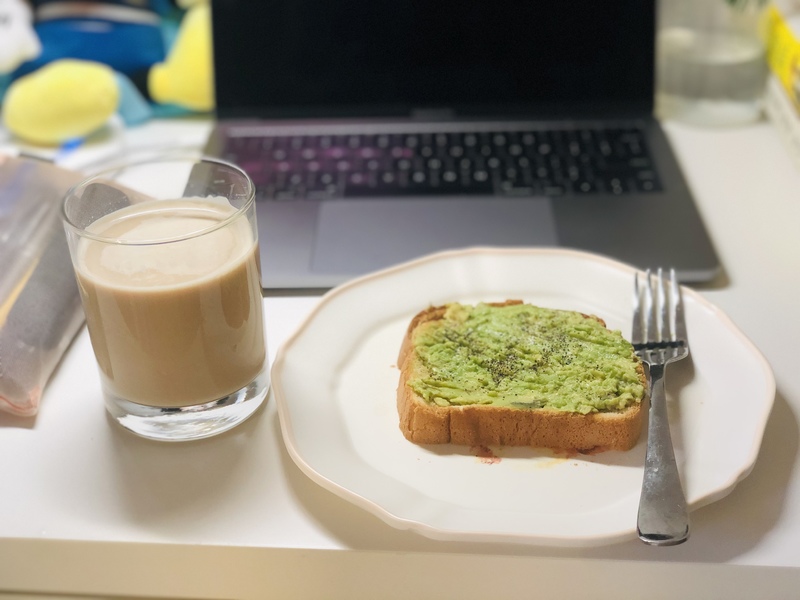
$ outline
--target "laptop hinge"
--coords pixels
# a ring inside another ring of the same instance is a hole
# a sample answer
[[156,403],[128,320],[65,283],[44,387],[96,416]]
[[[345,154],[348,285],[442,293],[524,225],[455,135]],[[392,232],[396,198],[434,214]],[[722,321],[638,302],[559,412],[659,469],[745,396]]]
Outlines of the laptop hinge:
[[446,108],[432,108],[428,109],[422,108],[420,109],[413,109],[410,114],[411,119],[418,120],[443,121],[452,120],[456,117],[456,113],[454,110]]

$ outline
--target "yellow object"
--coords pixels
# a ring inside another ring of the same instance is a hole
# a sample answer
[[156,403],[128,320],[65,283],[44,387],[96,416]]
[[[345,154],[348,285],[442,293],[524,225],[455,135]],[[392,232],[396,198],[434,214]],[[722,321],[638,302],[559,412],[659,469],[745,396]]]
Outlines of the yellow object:
[[95,62],[64,59],[49,64],[36,71],[17,80],[9,88],[3,101],[3,120],[9,131],[28,142],[45,145],[59,145],[68,140],[86,136],[99,128],[116,112],[119,102],[119,91],[113,70],[108,66]]
[[176,0],[177,5],[184,10],[191,8],[200,4],[208,4],[211,0]]
[[770,68],[785,89],[791,99],[800,107],[800,36],[798,32],[800,19],[794,18],[795,28],[782,13],[776,5],[769,8],[767,15],[766,35],[767,39],[767,58]]
[[155,65],[150,71],[148,79],[148,90],[152,99],[159,103],[173,103],[193,110],[208,111],[214,107],[210,9],[208,4],[198,4],[191,8],[184,16],[174,44],[165,62]]

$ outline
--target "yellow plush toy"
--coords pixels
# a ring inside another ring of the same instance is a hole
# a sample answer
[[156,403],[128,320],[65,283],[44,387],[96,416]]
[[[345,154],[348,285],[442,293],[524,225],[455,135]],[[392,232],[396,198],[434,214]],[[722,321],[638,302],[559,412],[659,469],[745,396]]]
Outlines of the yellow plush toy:
[[[144,62],[144,69],[131,67],[127,73],[121,66],[139,48],[118,44],[109,60],[84,60],[81,56],[104,52],[109,45],[96,43],[87,51],[64,44],[68,55],[55,59],[13,80],[3,98],[2,117],[5,127],[24,142],[40,145],[56,146],[89,136],[103,126],[111,116],[129,106],[149,105],[148,100],[153,102],[155,107],[167,106],[186,111],[210,111],[214,106],[210,11],[208,0],[183,0],[179,5],[185,9],[173,44],[160,61],[152,63]],[[66,3],[83,11],[88,4],[93,12],[76,16],[76,21],[85,16],[95,20],[104,14],[108,0],[94,3]],[[138,117],[125,122],[142,122],[152,111],[139,109]],[[58,32],[54,44],[62,44],[66,34]],[[59,2],[46,0],[40,8],[45,9]],[[114,16],[119,10],[115,4],[107,14]],[[48,51],[47,41],[43,41],[44,53]]]
[[43,145],[59,145],[65,141],[85,136],[101,127],[117,110],[120,96],[118,84],[111,67],[95,62],[64,59],[49,64],[17,81],[6,94],[3,105],[3,117],[6,127],[13,133],[28,142]]
[[208,4],[197,4],[188,10],[182,21],[180,30],[165,62],[154,66],[149,73],[148,86],[151,98],[160,103],[179,104],[198,111],[211,111],[214,107],[213,80],[213,61],[211,45],[210,18],[210,9]]

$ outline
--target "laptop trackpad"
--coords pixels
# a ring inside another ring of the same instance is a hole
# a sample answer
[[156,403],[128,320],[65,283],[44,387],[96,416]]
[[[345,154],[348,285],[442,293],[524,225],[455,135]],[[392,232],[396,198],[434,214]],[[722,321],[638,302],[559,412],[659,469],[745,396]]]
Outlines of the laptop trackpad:
[[323,273],[362,274],[440,250],[478,246],[554,246],[558,243],[552,207],[548,198],[502,199],[409,199],[380,201],[340,200],[321,203],[315,247],[312,260],[312,270]]

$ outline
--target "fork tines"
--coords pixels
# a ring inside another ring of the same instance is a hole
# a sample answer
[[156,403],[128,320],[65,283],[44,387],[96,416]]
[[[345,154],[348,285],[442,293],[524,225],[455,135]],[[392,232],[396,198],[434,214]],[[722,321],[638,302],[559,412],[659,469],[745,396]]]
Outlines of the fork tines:
[[668,279],[665,275],[663,269],[659,268],[654,278],[649,268],[640,283],[640,273],[636,274],[634,285],[634,314],[632,334],[632,342],[635,350],[645,359],[651,359],[650,352],[672,348],[680,348],[686,345],[686,331],[681,294],[674,269],[670,269]]

